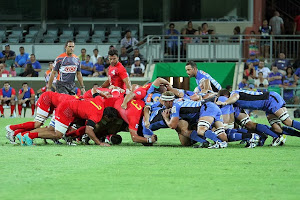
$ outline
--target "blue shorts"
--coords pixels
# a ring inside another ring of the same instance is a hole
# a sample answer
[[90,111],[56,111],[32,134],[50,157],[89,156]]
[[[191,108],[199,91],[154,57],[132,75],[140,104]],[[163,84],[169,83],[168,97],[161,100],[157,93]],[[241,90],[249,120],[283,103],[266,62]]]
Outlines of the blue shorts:
[[200,113],[200,118],[202,117],[209,116],[214,117],[215,121],[219,121],[223,122],[223,120],[221,116],[222,116],[222,113],[219,107],[215,104],[211,102],[208,102],[206,103],[201,106]]
[[[228,104],[230,105],[220,106],[219,106],[221,110],[223,116],[224,115],[234,113],[234,110],[232,104]],[[220,96],[218,99],[218,101],[225,102],[228,98],[224,96]]]
[[268,102],[266,108],[266,115],[273,114],[275,114],[280,108],[285,107],[286,102],[284,100],[278,93],[274,92],[270,92],[270,94]]

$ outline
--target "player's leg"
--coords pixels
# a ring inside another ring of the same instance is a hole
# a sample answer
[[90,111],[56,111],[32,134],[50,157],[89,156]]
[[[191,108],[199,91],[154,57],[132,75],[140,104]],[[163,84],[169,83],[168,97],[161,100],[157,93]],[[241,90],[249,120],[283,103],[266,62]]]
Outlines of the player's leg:
[[215,121],[215,125],[214,123],[216,130],[214,132],[217,134],[218,138],[219,138],[223,141],[228,142],[228,139],[226,134],[225,131],[224,125],[222,121]]
[[4,101],[2,100],[0,100],[0,117],[3,118],[4,118],[4,110],[3,105]]
[[292,127],[298,130],[300,130],[300,122],[291,119],[287,111],[286,107],[283,107],[279,109],[274,113],[276,117],[280,119],[284,125],[285,124],[287,126]]
[[21,116],[22,110],[23,106],[22,108],[23,103],[26,103],[22,100],[19,100],[18,103],[18,112],[20,118]]
[[16,105],[15,107],[16,103],[15,99],[11,99],[10,101],[11,113],[10,117],[14,117],[14,113],[15,109]]
[[30,100],[31,109],[32,113],[32,116],[34,116],[35,110],[35,100],[33,99],[34,100]]

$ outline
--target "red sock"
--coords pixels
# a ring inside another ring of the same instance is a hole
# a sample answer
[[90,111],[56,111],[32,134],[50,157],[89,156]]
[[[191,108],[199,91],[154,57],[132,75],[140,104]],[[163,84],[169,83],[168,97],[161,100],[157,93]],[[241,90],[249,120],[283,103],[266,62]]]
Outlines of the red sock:
[[18,112],[21,117],[22,109],[22,105],[18,104]]
[[4,114],[4,110],[3,105],[0,105],[0,111],[3,116]]
[[21,135],[23,136],[28,133],[30,132],[28,131],[24,131],[26,132],[22,132]]
[[38,138],[38,132],[29,132],[28,137],[29,135],[29,138],[33,139]]
[[85,134],[85,130],[86,126],[83,126],[81,127],[76,130],[66,133],[66,136],[77,137],[79,137]]
[[11,115],[15,114],[14,113],[14,111],[16,106],[15,105],[11,105]]
[[27,122],[20,124],[14,125],[10,125],[10,129],[14,131],[18,129],[20,129],[31,130],[35,128],[34,126],[35,122],[34,122],[30,121],[32,122]]
[[16,136],[16,135],[25,131],[27,130],[24,129],[18,129],[14,131],[14,136]]
[[32,115],[34,115],[35,108],[35,104],[33,104],[32,106],[31,104]]

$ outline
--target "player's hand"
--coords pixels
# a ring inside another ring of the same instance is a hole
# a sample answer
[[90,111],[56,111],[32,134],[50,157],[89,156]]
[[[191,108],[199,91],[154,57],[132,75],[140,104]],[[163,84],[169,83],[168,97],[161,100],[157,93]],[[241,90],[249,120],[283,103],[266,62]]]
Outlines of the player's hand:
[[83,94],[86,92],[85,89],[86,88],[81,88],[82,95]]
[[109,147],[110,145],[108,143],[102,142],[98,145],[103,146]]
[[126,110],[127,108],[127,104],[122,103],[121,106],[122,108]]
[[51,88],[47,88],[46,91],[51,91]]
[[152,143],[155,143],[157,140],[157,135],[153,134],[151,137],[152,141]]
[[217,101],[216,103],[217,105],[221,105],[222,106],[227,104],[225,102]]
[[169,118],[170,114],[170,110],[168,109],[167,109],[162,112],[162,116],[165,118]]

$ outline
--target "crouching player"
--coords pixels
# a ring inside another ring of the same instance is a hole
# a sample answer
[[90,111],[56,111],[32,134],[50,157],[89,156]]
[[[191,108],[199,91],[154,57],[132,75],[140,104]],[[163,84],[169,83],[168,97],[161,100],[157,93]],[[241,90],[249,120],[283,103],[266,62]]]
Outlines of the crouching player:
[[97,145],[104,146],[110,146],[109,144],[101,142],[95,135],[94,130],[95,124],[99,122],[103,116],[103,112],[109,111],[109,108],[104,108],[103,100],[97,92],[96,94],[94,94],[95,98],[91,99],[76,100],[66,101],[62,102],[57,108],[55,112],[55,129],[56,130],[52,131],[46,128],[31,131],[27,131],[19,134],[17,136],[21,143],[21,145],[25,145],[32,146],[34,138],[55,139],[59,139],[64,136],[70,124],[76,119],[82,119],[86,120],[86,125],[85,132]]

